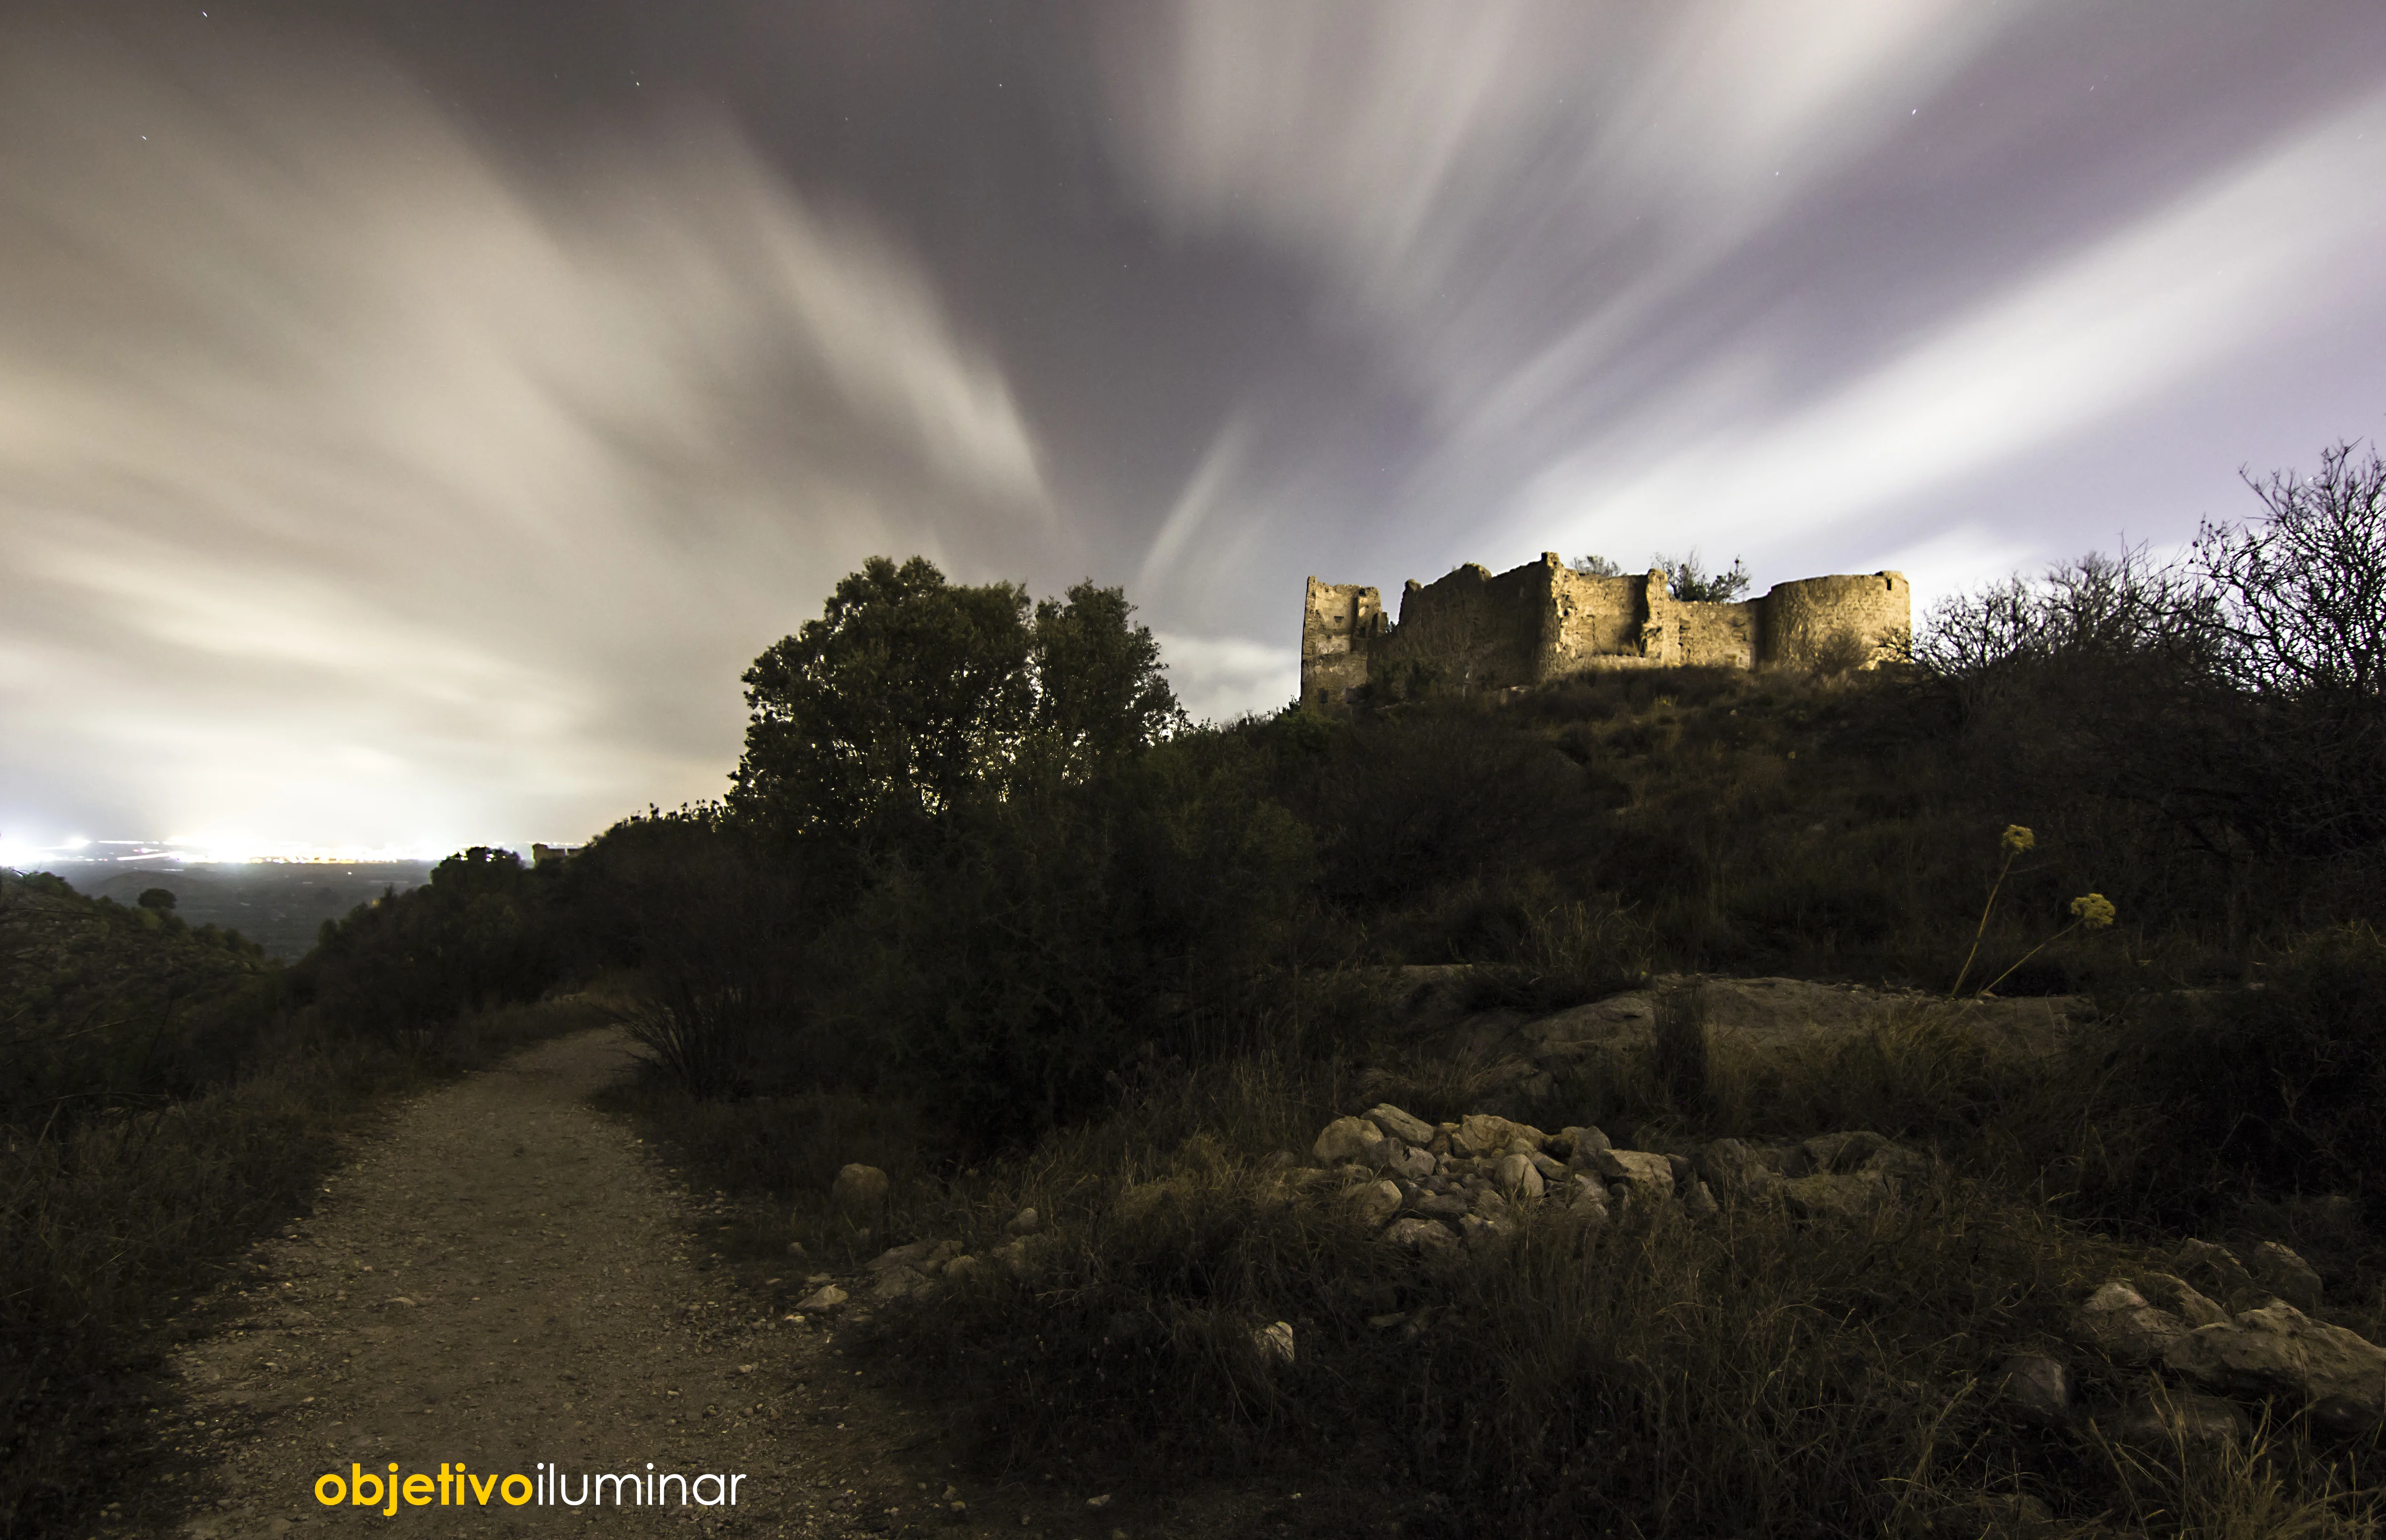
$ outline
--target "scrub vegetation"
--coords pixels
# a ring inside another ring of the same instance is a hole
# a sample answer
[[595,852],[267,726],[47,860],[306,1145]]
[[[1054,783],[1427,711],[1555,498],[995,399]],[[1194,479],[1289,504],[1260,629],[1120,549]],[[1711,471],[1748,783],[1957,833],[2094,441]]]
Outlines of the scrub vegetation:
[[304,1210],[358,1125],[391,1096],[537,1038],[606,1019],[579,999],[534,1006],[556,970],[521,961],[537,948],[548,887],[507,854],[476,850],[445,862],[430,888],[361,907],[295,969],[270,961],[235,933],[183,926],[162,902],[130,908],[81,895],[53,875],[0,873],[0,1534],[62,1534],[101,1498],[138,1485],[149,1455],[135,1435],[138,1412],[157,1393],[156,1368],[171,1334],[204,1328],[184,1310],[250,1241]]
[[[2284,1410],[2236,1446],[2120,1446],[2091,1428],[2016,1422],[1989,1392],[2005,1356],[2055,1343],[2088,1290],[2152,1267],[2179,1238],[2285,1240],[2318,1268],[2335,1323],[2386,1337],[2386,466],[2343,447],[2314,475],[2261,482],[2254,520],[2209,528],[2180,563],[2098,555],[1949,604],[1893,664],[1802,672],[1614,671],[1514,695],[1187,724],[1122,594],[1087,584],[1039,603],[1011,584],[955,585],[924,560],[872,562],[746,675],[753,725],[724,801],[629,818],[552,870],[468,851],[418,892],[361,909],[287,970],[57,892],[9,884],[11,943],[36,908],[105,930],[148,1014],[75,1037],[69,991],[9,1009],[57,1038],[11,1102],[6,1364],[19,1406],[51,1407],[123,1355],[174,1275],[306,1192],[329,1146],[322,1125],[384,1088],[558,1023],[535,1000],[603,973],[650,1063],[623,1098],[707,1183],[795,1221],[750,1228],[741,1245],[848,1265],[915,1234],[991,1252],[1022,1206],[1045,1219],[1033,1287],[994,1271],[873,1318],[859,1348],[952,1411],[985,1466],[1168,1490],[1224,1482],[1300,1490],[1269,1522],[1321,1534],[2369,1534],[2379,1520],[2380,1434],[2322,1431]],[[1676,1009],[1653,1056],[1563,1083],[1532,1121],[1601,1126],[1629,1148],[1868,1129],[1930,1154],[1936,1174],[1917,1198],[1851,1232],[1737,1208],[1707,1223],[1640,1208],[1591,1237],[1534,1212],[1496,1258],[1433,1265],[1397,1252],[1334,1207],[1275,1202],[1275,1177],[1329,1120],[1388,1100],[1430,1121],[1484,1109],[1497,1091],[1420,1033],[1410,1006],[1423,978],[1463,1008],[1551,1011],[1670,975],[1784,975],[1951,994],[2089,996],[2095,1026],[2052,1057],[1994,1055],[1928,1004],[1784,1062],[1741,1063]],[[213,1216],[153,1246],[106,1301],[68,1235],[67,1213],[137,1259],[167,1211]],[[825,1200],[844,1162],[885,1167],[894,1191],[866,1234]],[[2084,1390],[2117,1402],[2151,1382],[2100,1359]],[[1290,1321],[1299,1356],[1271,1364],[1250,1332]],[[10,1459],[19,1514],[38,1511],[40,1479]],[[57,1333],[85,1318],[122,1324],[68,1350]]]

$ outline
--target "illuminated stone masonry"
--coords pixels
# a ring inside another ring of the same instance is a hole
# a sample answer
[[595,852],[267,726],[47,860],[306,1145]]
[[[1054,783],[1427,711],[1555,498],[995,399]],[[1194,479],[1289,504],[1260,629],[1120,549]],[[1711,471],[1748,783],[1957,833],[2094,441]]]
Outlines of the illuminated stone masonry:
[[1495,575],[1477,564],[1464,565],[1432,584],[1406,583],[1397,625],[1385,614],[1376,588],[1308,580],[1303,614],[1300,702],[1315,707],[1343,707],[1366,694],[1399,700],[1435,694],[1474,694],[1526,686],[1597,670],[1702,666],[1746,669],[1868,667],[1903,645],[1911,627],[1909,584],[1898,571],[1820,577],[1780,583],[1761,596],[1733,603],[1675,600],[1663,570],[1629,576],[1594,576],[1574,571],[1553,552],[1538,561]]

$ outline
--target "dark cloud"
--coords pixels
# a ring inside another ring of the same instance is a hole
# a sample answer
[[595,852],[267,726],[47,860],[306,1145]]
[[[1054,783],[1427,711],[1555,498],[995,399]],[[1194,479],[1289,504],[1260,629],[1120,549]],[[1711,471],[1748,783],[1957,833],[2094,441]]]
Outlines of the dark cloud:
[[1190,0],[1171,6],[355,4],[60,10],[0,30],[0,840],[117,834],[436,848],[471,839],[576,838],[629,808],[710,794],[737,749],[737,670],[869,552],[926,550],[962,577],[1128,582],[1196,707],[1219,713],[1289,695],[1298,582],[1307,573],[1382,583],[1557,549],[1747,555],[1764,580],[1902,564],[1923,595],[2129,534],[2164,541],[2237,504],[2232,477],[2377,426],[2386,308],[2369,274],[2386,176],[2386,14],[2351,0],[2164,8],[1938,0],[1645,5]]

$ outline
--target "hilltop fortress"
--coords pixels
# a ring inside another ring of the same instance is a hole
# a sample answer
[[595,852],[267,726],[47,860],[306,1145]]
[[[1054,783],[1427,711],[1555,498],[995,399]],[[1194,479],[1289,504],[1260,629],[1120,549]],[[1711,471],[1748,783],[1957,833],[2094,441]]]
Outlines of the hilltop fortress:
[[1432,584],[1406,583],[1397,626],[1385,615],[1376,588],[1307,580],[1301,652],[1301,704],[1314,707],[1346,707],[1363,688],[1393,700],[1439,693],[1468,694],[1530,685],[1589,670],[1696,666],[1737,668],[1867,666],[1903,645],[1911,626],[1909,584],[1899,572],[1820,577],[1779,583],[1762,596],[1734,603],[1675,600],[1662,569],[1639,575],[1593,576],[1573,570],[1553,552],[1538,561],[1495,575],[1479,565],[1466,564]]

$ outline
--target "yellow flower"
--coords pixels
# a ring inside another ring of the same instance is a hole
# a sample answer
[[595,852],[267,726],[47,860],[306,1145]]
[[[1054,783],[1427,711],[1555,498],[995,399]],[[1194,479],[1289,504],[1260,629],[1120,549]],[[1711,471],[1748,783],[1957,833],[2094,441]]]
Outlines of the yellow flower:
[[2001,846],[2010,853],[2016,854],[2027,851],[2034,846],[2035,839],[2033,832],[2026,827],[2012,824],[2006,828],[2001,839]]
[[2116,917],[2115,906],[2102,895],[2091,893],[2076,898],[2070,903],[2069,911],[2089,930],[2102,929],[2114,923]]

